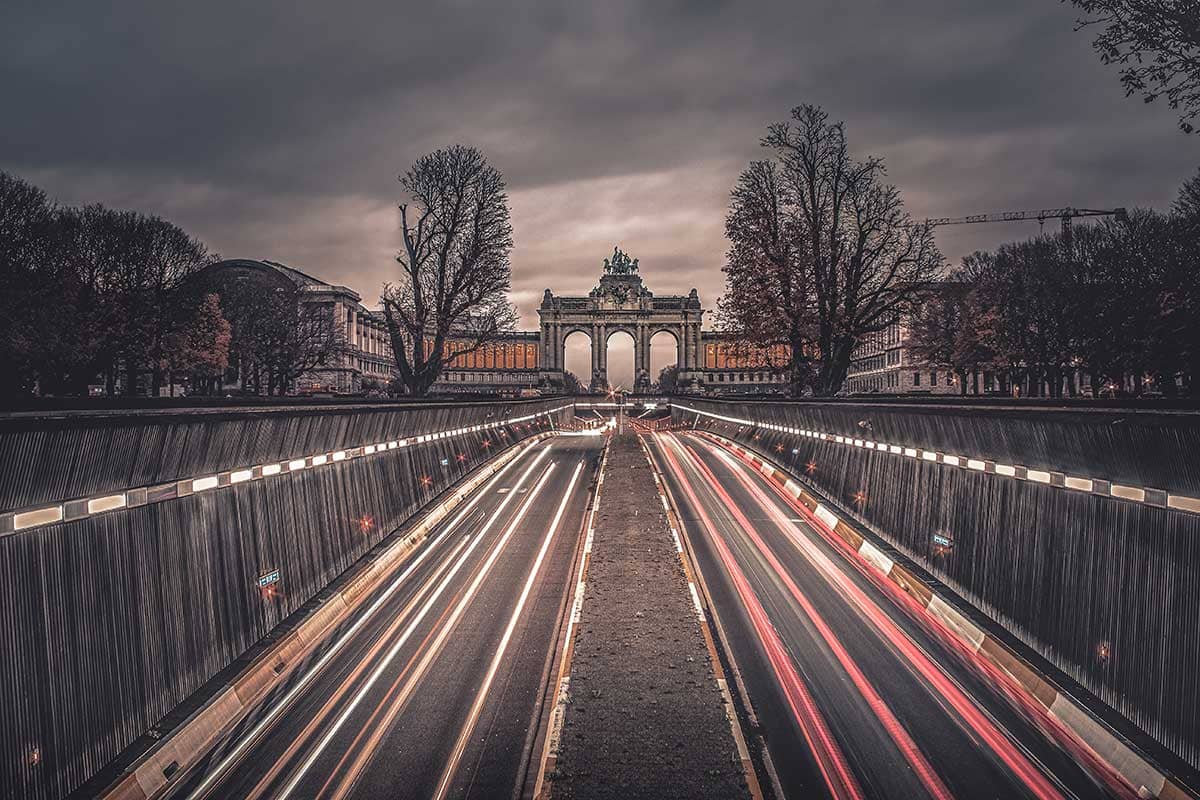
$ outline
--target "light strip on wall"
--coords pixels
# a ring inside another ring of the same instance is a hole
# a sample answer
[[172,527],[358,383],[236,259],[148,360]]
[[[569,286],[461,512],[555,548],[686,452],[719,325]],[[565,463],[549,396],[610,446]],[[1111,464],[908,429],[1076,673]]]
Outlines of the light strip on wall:
[[193,492],[199,492],[214,488],[219,485],[219,479],[217,475],[194,479],[191,482],[191,488]]
[[22,530],[59,521],[63,519],[63,509],[61,505],[56,505],[15,514],[13,520],[13,526],[15,530]]
[[88,500],[87,507],[87,514],[93,514],[102,513],[102,512],[126,507],[126,495],[123,493],[95,498]]
[[[71,506],[69,521],[140,505],[159,502],[242,482],[252,481],[281,474],[285,471],[292,472],[347,461],[362,455],[370,455],[408,446],[415,441],[406,438],[373,445],[356,446],[308,456],[282,460],[255,468],[237,468],[195,478],[181,478],[161,485],[130,488],[119,493],[86,500],[72,501],[30,509],[0,513],[0,537],[65,520],[65,506]],[[490,423],[418,435],[416,442],[433,441],[551,416],[572,407],[574,403],[568,403],[533,414],[499,420]],[[135,494],[142,499],[136,502],[132,499]]]
[[[1103,496],[1109,496],[1125,500],[1174,510],[1200,514],[1200,499],[1154,489],[1121,485],[1099,478],[1067,475],[1060,472],[992,462],[986,459],[944,454],[917,448],[886,445],[877,442],[873,448],[877,451],[914,458],[958,468],[962,468]],[[675,407],[687,412],[732,424],[793,433],[797,435],[859,447],[870,447],[872,443],[833,433],[791,429],[771,423],[713,413],[675,402]]]

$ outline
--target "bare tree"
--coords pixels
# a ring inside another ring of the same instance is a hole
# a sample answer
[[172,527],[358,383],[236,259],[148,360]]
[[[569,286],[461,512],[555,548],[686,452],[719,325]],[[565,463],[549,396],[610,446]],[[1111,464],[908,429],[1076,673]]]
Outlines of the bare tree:
[[93,372],[104,373],[110,393],[116,390],[118,374],[124,372],[124,392],[134,394],[140,374],[150,371],[152,392],[156,392],[162,377],[161,364],[173,329],[189,320],[193,299],[178,291],[187,277],[215,260],[204,245],[175,225],[161,218],[130,211],[119,211],[97,204],[60,210],[57,219],[61,257],[80,285],[76,314],[90,323],[95,333]]
[[190,320],[192,300],[179,291],[185,277],[212,260],[204,246],[176,226],[160,218],[129,211],[116,211],[97,204],[76,208],[55,206],[40,189],[0,172],[0,368],[14,379],[7,385],[21,392],[82,392],[101,373],[113,393],[123,370],[125,391],[135,391],[139,374],[149,370],[157,387],[167,344],[176,329]]
[[191,379],[190,394],[207,394],[212,393],[229,364],[229,351],[231,340],[231,325],[222,315],[219,295],[211,292],[200,295],[185,323],[177,325],[167,338],[159,368],[166,373],[169,385],[173,385],[175,373],[188,373]]
[[191,326],[197,301],[190,292],[181,290],[187,278],[218,259],[205,245],[174,224],[155,216],[139,216],[140,246],[143,256],[136,271],[138,276],[134,294],[140,304],[140,336],[131,349],[131,362],[149,364],[151,371],[151,394],[158,395],[163,379],[163,363],[175,331]]
[[299,289],[267,286],[255,282],[233,281],[210,289],[220,293],[222,314],[228,320],[231,330],[229,361],[240,377],[242,390],[257,394],[282,395],[292,389],[294,381],[303,374],[334,363],[346,351],[346,338],[333,316],[332,303],[305,303]]
[[1182,130],[1190,134],[1195,128],[1193,122],[1200,113],[1200,8],[1194,0],[1069,0],[1087,15],[1078,21],[1077,28],[1101,27],[1092,44],[1104,63],[1120,66],[1120,79],[1128,97],[1140,93],[1147,104],[1163,96],[1171,109],[1181,111],[1179,123]]
[[[975,284],[965,279],[965,274],[961,270],[949,280],[936,284],[908,318],[908,337],[906,348],[919,364],[946,368],[957,376],[961,394],[966,394],[969,378],[972,393],[979,394],[979,370],[993,365],[995,356],[991,348],[996,320],[996,310],[981,307]],[[976,256],[968,257],[968,263],[975,263]]]
[[276,306],[265,331],[265,361],[267,368],[267,393],[282,395],[290,390],[296,378],[305,373],[326,365],[333,361],[337,355],[346,349],[346,341],[333,317],[332,304],[302,304],[293,294],[290,301]]
[[576,375],[572,372],[566,370],[563,375],[563,393],[570,395],[580,395],[586,393],[583,386]]
[[1169,288],[1163,294],[1167,308],[1165,316],[1168,323],[1164,333],[1181,344],[1186,387],[1193,396],[1200,396],[1200,270],[1195,269],[1195,255],[1200,249],[1200,172],[1185,181],[1172,208],[1173,245],[1167,281]]
[[[727,290],[718,303],[718,318],[722,329],[738,334],[741,342],[787,342],[790,346],[789,368],[791,393],[798,396],[808,382],[811,372],[810,347],[815,329],[810,286],[810,261],[791,209],[793,204],[780,175],[780,166],[774,161],[754,161],[742,174],[731,195],[731,205],[726,221],[726,233],[730,243],[725,267]],[[785,365],[771,364],[776,369]]]
[[[744,330],[756,331],[755,316],[782,315],[788,322],[787,336],[811,337],[818,362],[812,388],[817,395],[832,395],[842,387],[854,347],[865,334],[884,329],[895,317],[908,311],[943,265],[929,226],[912,223],[896,187],[883,183],[886,168],[878,157],[859,162],[851,158],[842,123],[831,123],[826,112],[818,106],[804,105],[792,109],[792,121],[772,124],[761,144],[775,153],[775,167],[752,164],[734,189],[726,232],[731,241],[731,262],[745,250],[751,255],[727,272],[726,308],[736,308]],[[798,372],[808,354],[793,344],[793,373]]]
[[456,357],[476,350],[516,324],[516,312],[506,298],[511,279],[509,256],[513,243],[505,181],[477,149],[456,145],[421,157],[399,180],[412,201],[399,205],[404,248],[396,258],[401,267],[401,279],[384,287],[382,301],[399,376],[409,395],[425,395],[445,365]]
[[655,390],[660,393],[667,395],[674,395],[678,390],[678,378],[679,368],[677,364],[673,364],[662,368],[655,385]]

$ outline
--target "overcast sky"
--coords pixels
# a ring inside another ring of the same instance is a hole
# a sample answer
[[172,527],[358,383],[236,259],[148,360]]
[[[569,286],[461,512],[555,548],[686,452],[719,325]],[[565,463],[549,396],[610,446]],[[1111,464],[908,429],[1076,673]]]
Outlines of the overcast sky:
[[[639,258],[648,287],[663,295],[697,287],[706,306],[714,304],[722,287],[723,219],[729,190],[767,126],[804,101],[820,104],[846,123],[853,152],[883,156],[915,217],[1063,206],[1167,206],[1184,178],[1200,166],[1200,137],[1179,133],[1171,110],[1124,97],[1114,70],[1098,63],[1087,34],[1073,31],[1074,10],[1053,0],[879,0],[644,3],[405,3],[394,0],[96,3],[11,0],[0,13],[0,167],[43,186],[65,204],[97,201],[163,215],[186,228],[224,256],[277,259],[357,290],[372,307],[394,268],[400,174],[420,153],[460,142],[479,146],[509,182],[514,225],[513,298],[530,325],[544,287],[562,293],[589,291],[614,243]],[[1034,224],[941,228],[938,240],[949,259],[1037,231]]]

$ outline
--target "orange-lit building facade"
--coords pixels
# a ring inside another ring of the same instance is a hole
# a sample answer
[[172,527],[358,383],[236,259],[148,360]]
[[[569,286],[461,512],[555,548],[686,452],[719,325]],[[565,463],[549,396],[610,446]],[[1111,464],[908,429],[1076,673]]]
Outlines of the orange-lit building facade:
[[714,332],[702,332],[701,337],[703,352],[703,383],[705,391],[712,393],[745,392],[770,393],[783,392],[787,390],[791,349],[788,344],[759,345],[731,335]]
[[[457,356],[446,366],[434,390],[438,392],[523,391],[539,388],[539,334],[535,332],[505,333],[500,341],[486,345],[474,352]],[[702,358],[702,391],[714,393],[745,392],[773,393],[786,391],[791,348],[784,343],[763,347],[718,332],[701,332]]]
[[[535,389],[539,383],[539,334],[535,332],[512,332],[503,334],[499,340],[485,345],[474,351],[456,356],[445,366],[434,388],[436,392],[522,391]],[[427,353],[431,352],[432,344],[427,342]]]

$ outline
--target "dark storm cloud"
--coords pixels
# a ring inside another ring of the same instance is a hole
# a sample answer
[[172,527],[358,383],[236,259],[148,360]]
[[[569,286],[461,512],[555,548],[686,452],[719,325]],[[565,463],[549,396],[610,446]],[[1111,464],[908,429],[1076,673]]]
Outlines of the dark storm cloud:
[[[1085,35],[1072,31],[1072,10],[1051,0],[773,3],[419,4],[356,2],[21,4],[0,16],[0,92],[7,112],[0,128],[0,166],[40,183],[65,203],[95,200],[162,213],[195,232],[225,255],[282,259],[358,289],[370,303],[390,273],[395,231],[396,176],[420,153],[457,140],[481,146],[510,182],[518,246],[514,254],[514,297],[529,320],[543,288],[586,291],[616,241],[642,259],[647,282],[661,293],[698,287],[710,305],[721,289],[722,221],[728,190],[768,124],[799,102],[818,102],[846,121],[855,151],[883,155],[916,216],[1068,205],[1165,205],[1197,163],[1197,141],[1177,133],[1170,110],[1126,100],[1113,74],[1097,62]],[[950,257],[1032,231],[1028,228],[944,229],[939,239]]]

